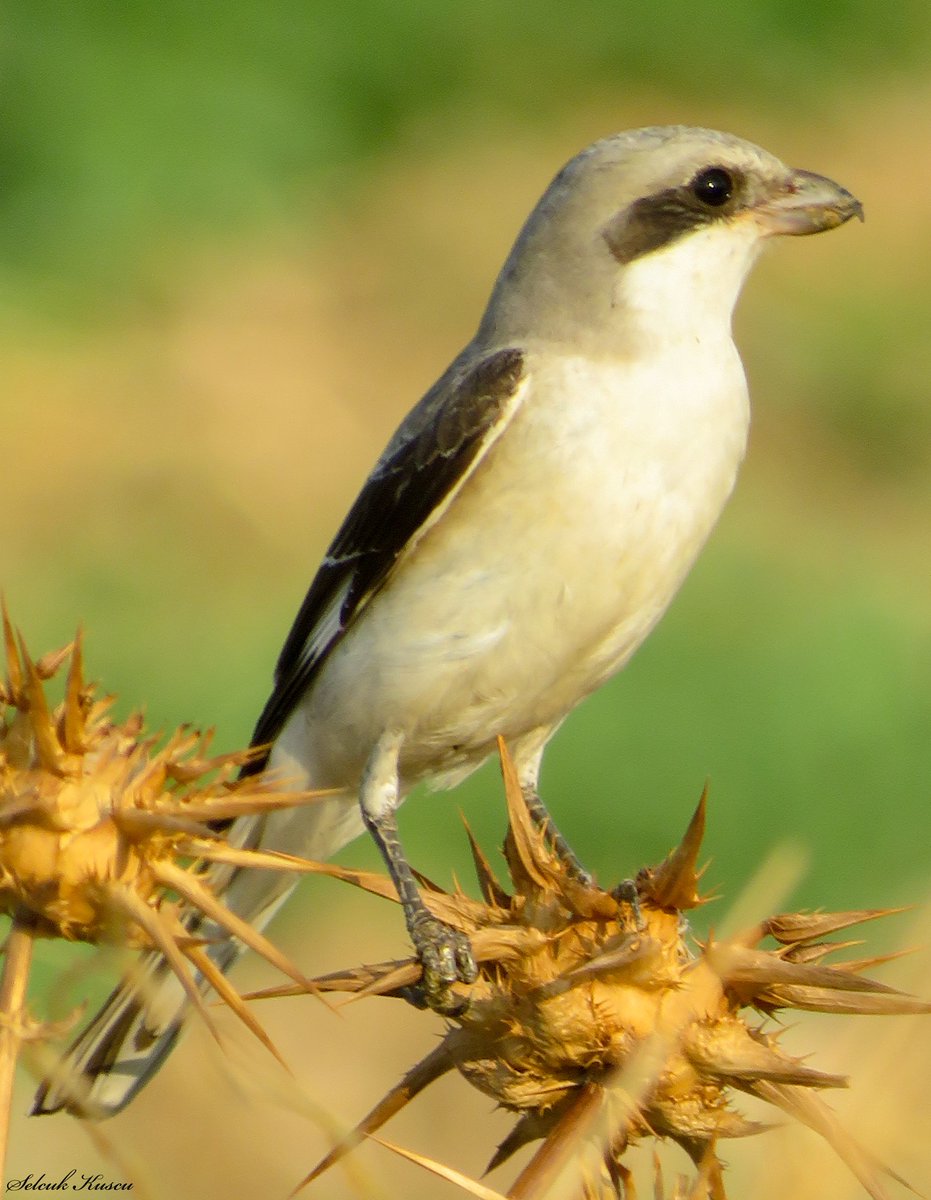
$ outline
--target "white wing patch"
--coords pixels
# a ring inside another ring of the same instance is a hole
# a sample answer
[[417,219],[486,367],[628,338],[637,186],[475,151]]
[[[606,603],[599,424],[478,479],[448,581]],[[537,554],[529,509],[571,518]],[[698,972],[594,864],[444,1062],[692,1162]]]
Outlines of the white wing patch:
[[301,656],[301,667],[305,669],[323,657],[332,643],[343,631],[342,609],[352,584],[352,576],[344,580],[311,630]]

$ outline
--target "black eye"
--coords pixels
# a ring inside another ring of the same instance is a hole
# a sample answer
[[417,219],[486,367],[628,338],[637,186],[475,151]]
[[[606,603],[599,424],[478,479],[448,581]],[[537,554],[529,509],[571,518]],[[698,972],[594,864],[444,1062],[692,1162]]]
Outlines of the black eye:
[[735,189],[735,182],[733,177],[726,169],[719,167],[711,167],[700,172],[693,180],[691,184],[692,193],[701,203],[713,207],[721,207],[730,199]]

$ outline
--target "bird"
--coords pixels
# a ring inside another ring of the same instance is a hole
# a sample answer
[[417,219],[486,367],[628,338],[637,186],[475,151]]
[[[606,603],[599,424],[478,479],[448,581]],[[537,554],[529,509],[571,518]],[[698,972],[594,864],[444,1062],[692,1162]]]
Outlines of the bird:
[[[270,696],[255,726],[253,770],[269,770],[295,788],[335,789],[328,798],[262,818],[238,818],[227,832],[233,842],[325,860],[367,828],[388,864],[423,971],[423,1001],[440,1011],[455,1002],[453,983],[473,980],[476,970],[467,938],[428,915],[397,835],[396,808],[418,782],[446,790],[477,769],[506,738],[529,809],[571,871],[587,876],[547,814],[537,787],[543,750],[568,713],[624,666],[665,612],[732,493],[748,439],[749,403],[745,373],[732,336],[732,312],[749,270],[770,238],[829,230],[864,214],[859,200],[828,177],[789,167],[771,153],[732,134],[679,125],[628,130],[593,142],[558,171],[517,236],[472,339],[399,425],[329,547],[284,643]],[[34,1113],[66,1108],[99,1118],[123,1109],[163,1062],[182,1026],[187,998],[154,950],[110,998],[38,1093]],[[260,929],[286,898],[294,881],[275,872],[236,869],[225,882],[224,903]],[[228,971],[244,946],[214,928],[209,951],[221,970]]]

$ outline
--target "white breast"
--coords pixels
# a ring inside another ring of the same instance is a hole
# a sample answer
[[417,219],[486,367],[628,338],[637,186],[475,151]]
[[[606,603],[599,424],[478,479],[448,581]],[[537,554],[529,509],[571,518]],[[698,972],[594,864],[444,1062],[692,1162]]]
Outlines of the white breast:
[[558,720],[627,660],[665,609],[719,514],[734,482],[746,438],[747,402],[743,373],[729,337],[714,346],[700,341],[672,355],[651,355],[648,361],[596,363],[586,359],[547,355],[543,366],[530,355],[531,384],[523,406],[444,516],[407,557],[327,662],[279,740],[276,757],[304,763],[314,786],[353,786],[377,738],[386,727],[406,730],[403,764],[407,783],[424,776],[461,776],[484,759],[498,734],[515,739]]

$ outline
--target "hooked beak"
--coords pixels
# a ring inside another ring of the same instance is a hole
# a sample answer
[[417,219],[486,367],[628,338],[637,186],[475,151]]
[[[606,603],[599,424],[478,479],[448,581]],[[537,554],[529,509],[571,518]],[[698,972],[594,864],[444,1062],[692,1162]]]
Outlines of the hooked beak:
[[753,207],[766,236],[787,235],[795,236],[813,234],[838,227],[854,217],[864,220],[862,204],[850,192],[826,177],[803,170],[795,170],[764,200]]

